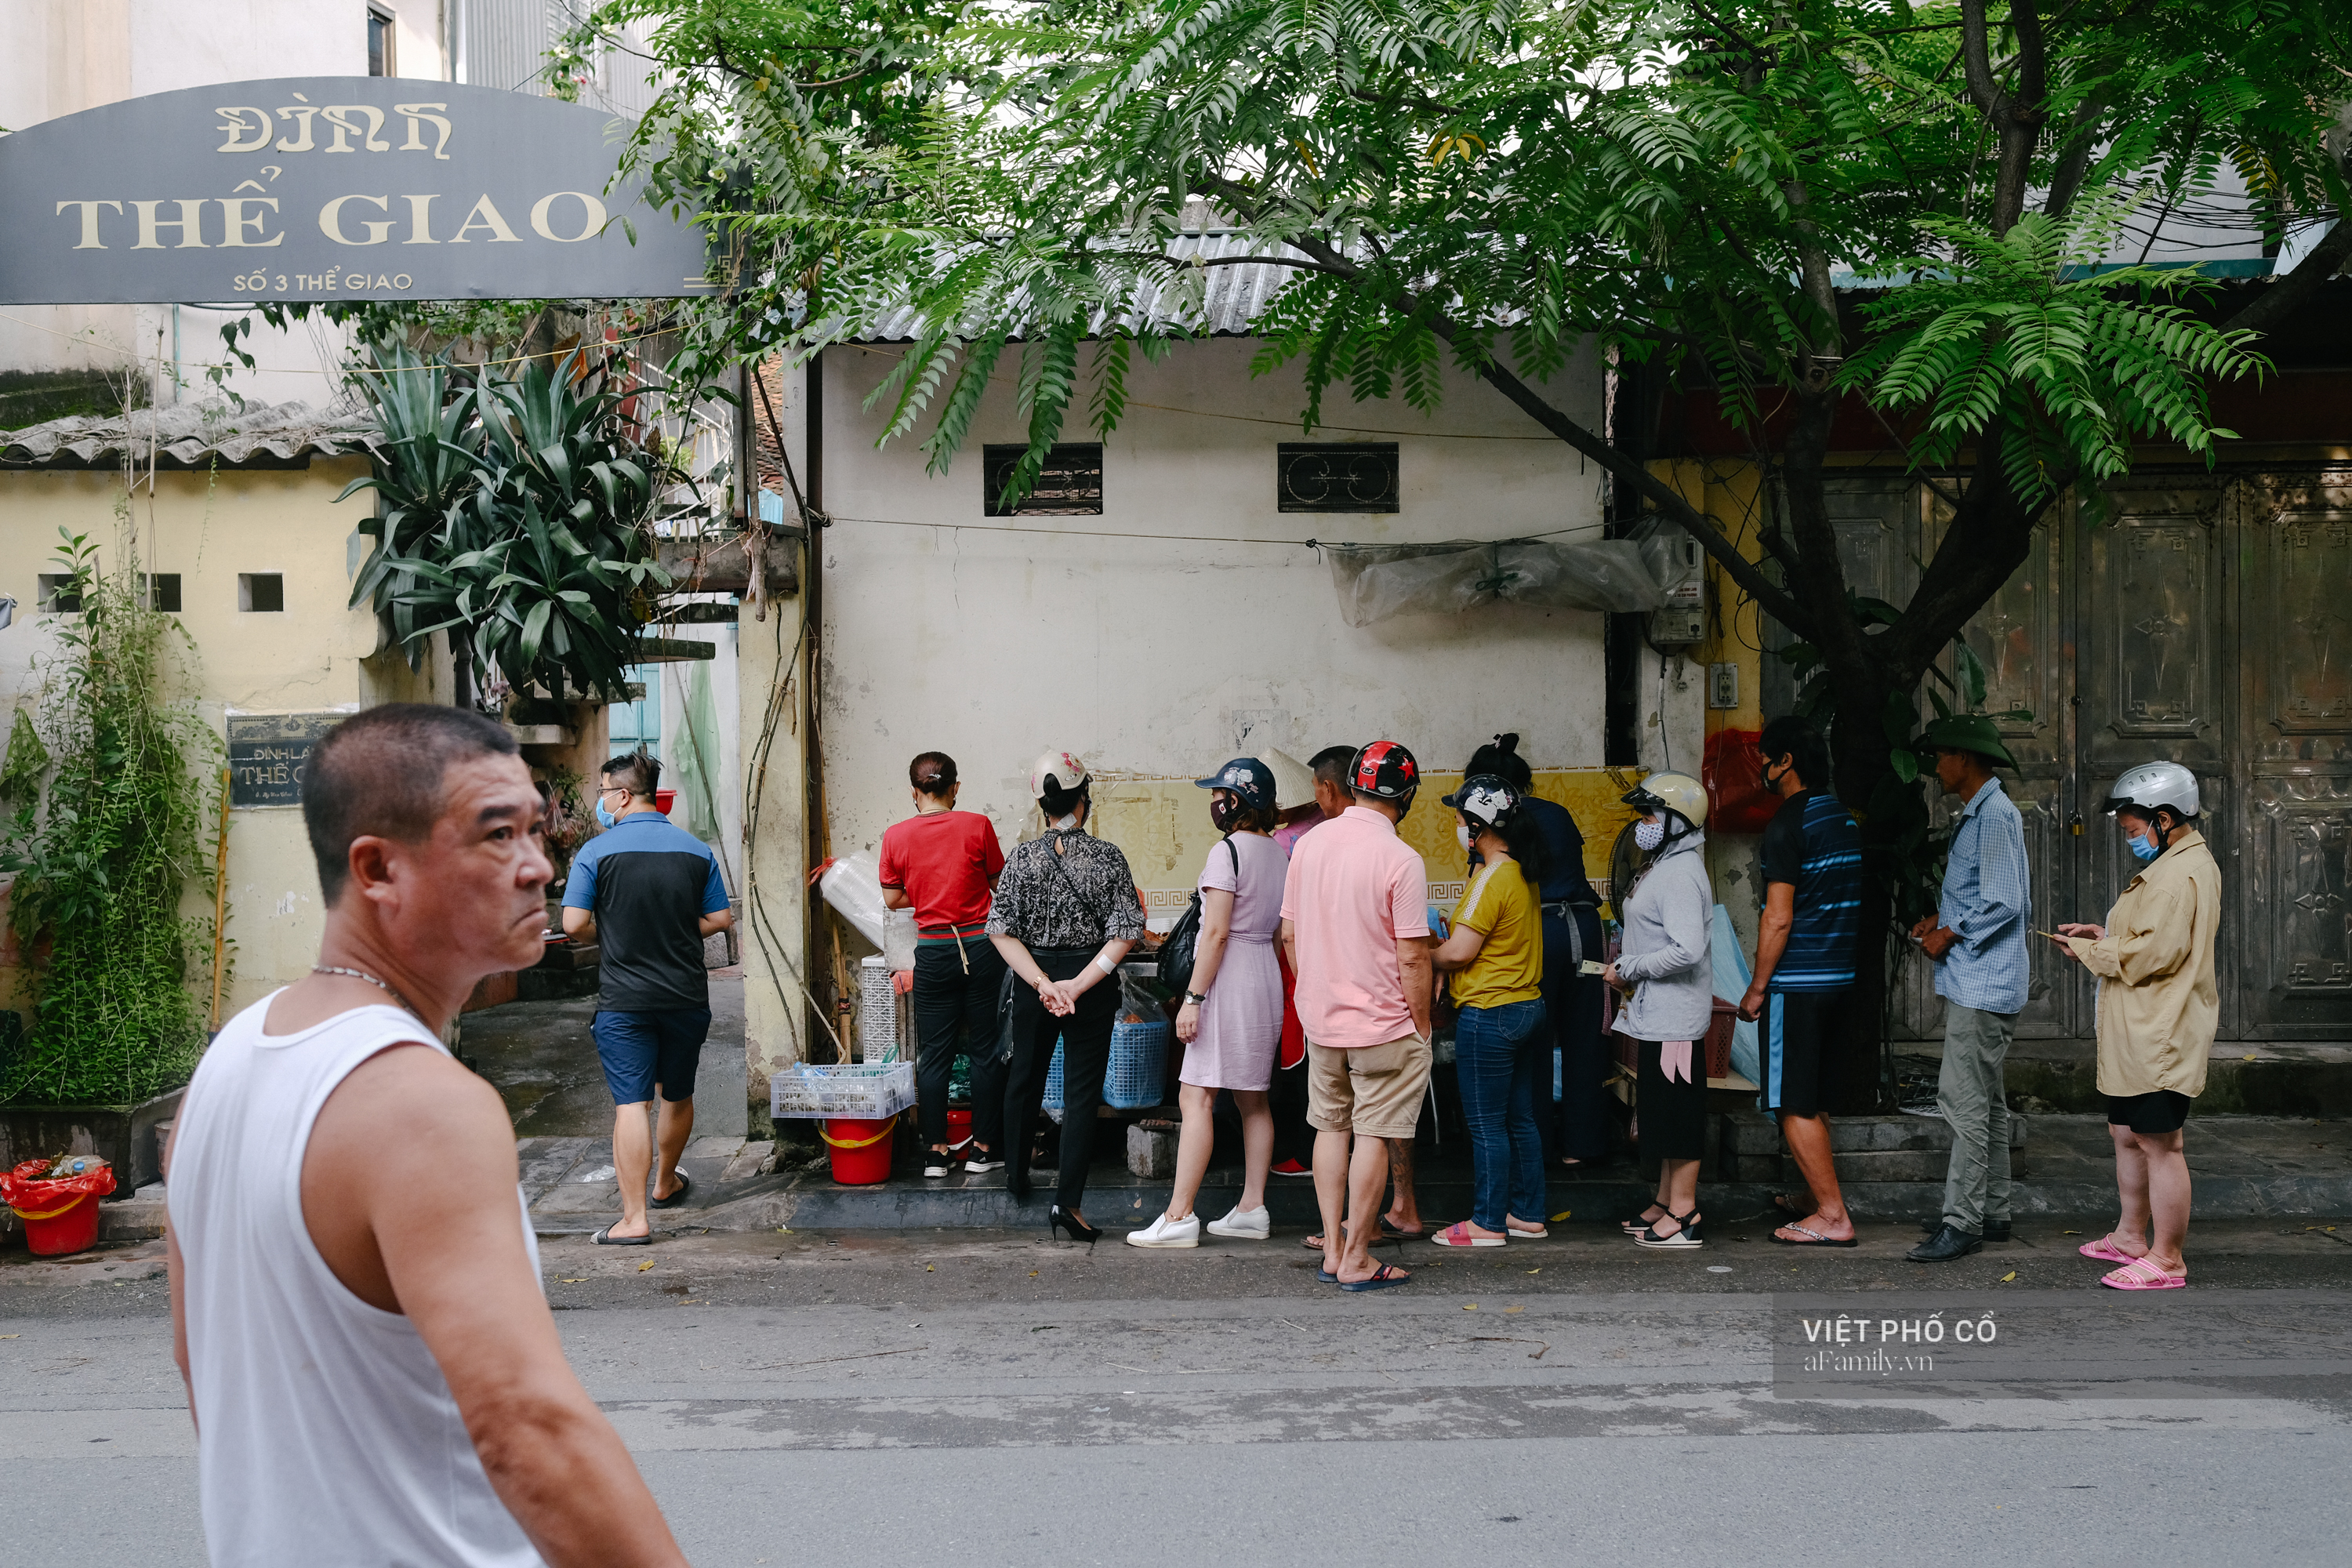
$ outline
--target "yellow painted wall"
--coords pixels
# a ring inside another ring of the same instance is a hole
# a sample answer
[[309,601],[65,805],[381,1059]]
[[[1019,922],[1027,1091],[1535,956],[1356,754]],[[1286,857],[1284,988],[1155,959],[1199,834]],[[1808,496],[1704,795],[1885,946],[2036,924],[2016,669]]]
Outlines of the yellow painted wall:
[[[1741,734],[1753,738],[1768,717],[1761,709],[1763,663],[1761,611],[1710,557],[1706,563],[1708,609],[1707,636],[1692,655],[1704,679],[1710,666],[1727,662],[1738,669],[1738,705],[1727,709],[1706,708],[1701,775],[1709,786],[1711,802],[1720,805],[1727,784],[1741,788],[1753,787],[1752,767],[1744,752],[1733,758],[1728,744]],[[1765,557],[1759,535],[1766,521],[1760,469],[1738,459],[1687,459],[1653,464],[1651,468],[1740,545],[1743,555],[1754,562]],[[1761,886],[1755,878],[1759,835],[1726,831],[1711,828],[1706,849],[1716,897],[1726,908],[1747,954],[1754,954]]]
[[[396,652],[376,655],[377,620],[370,610],[348,608],[352,572],[368,542],[355,531],[373,511],[372,491],[336,502],[344,484],[368,471],[364,458],[316,460],[308,469],[160,472],[151,502],[144,476],[122,515],[125,479],[121,470],[0,470],[0,592],[19,601],[14,626],[0,633],[0,703],[23,706],[37,700],[40,661],[54,652],[56,617],[37,614],[38,574],[53,570],[61,527],[98,541],[103,567],[118,565],[123,517],[135,525],[146,571],[181,574],[181,623],[194,643],[187,658],[201,714],[219,733],[226,713],[345,710],[396,700],[447,700],[447,674],[433,661],[417,676]],[[227,935],[236,947],[225,1016],[304,973],[314,961],[323,923],[315,875],[298,806],[233,810],[229,833]],[[285,610],[276,613],[239,611],[238,574],[275,572],[283,574]],[[203,901],[192,886],[187,909],[196,913]],[[0,986],[13,987],[18,976],[0,971]]]
[[[1208,793],[1187,779],[1097,778],[1095,831],[1124,851],[1145,902],[1147,917],[1164,921],[1182,912],[1218,835],[1208,818]],[[1568,807],[1584,836],[1586,869],[1606,899],[1610,848],[1632,813],[1618,801],[1638,776],[1634,770],[1577,769],[1537,771],[1536,794]],[[1464,858],[1454,835],[1455,815],[1439,802],[1462,782],[1457,773],[1426,773],[1414,805],[1401,826],[1401,836],[1420,853],[1430,876],[1432,900],[1449,906],[1463,889]]]

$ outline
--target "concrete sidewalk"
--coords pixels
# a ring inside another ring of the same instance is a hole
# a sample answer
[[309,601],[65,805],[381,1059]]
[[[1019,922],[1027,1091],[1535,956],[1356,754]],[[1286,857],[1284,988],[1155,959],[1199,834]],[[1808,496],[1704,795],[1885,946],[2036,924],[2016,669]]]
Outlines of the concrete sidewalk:
[[[697,1188],[688,1205],[656,1216],[664,1230],[1017,1228],[1043,1225],[1052,1177],[1033,1173],[1034,1194],[1023,1203],[1005,1191],[1003,1172],[929,1180],[902,1173],[880,1186],[841,1187],[824,1165],[762,1174],[773,1145],[709,1137],[692,1143],[683,1163]],[[2352,1121],[2271,1117],[2192,1117],[2188,1143],[2200,1218],[2352,1215]],[[1940,1209],[1946,1128],[1931,1118],[1881,1118],[1834,1124],[1849,1202],[1857,1213],[1879,1219],[1927,1218]],[[2044,1116],[2027,1121],[2024,1145],[2012,1154],[2019,1215],[2098,1215],[2115,1207],[2111,1144],[2103,1116]],[[532,1137],[520,1142],[526,1190],[541,1235],[585,1233],[618,1215],[608,1140]],[[1171,1197],[1168,1180],[1136,1177],[1121,1164],[1101,1160],[1090,1170],[1085,1212],[1095,1224],[1125,1228],[1159,1214]],[[1556,1176],[1549,1184],[1549,1215],[1612,1218],[1638,1210],[1650,1194],[1632,1166],[1622,1164],[1582,1177]],[[1789,1183],[1779,1155],[1726,1153],[1728,1180],[1706,1179],[1702,1191],[1723,1215],[1762,1211]],[[1466,1158],[1423,1149],[1416,1184],[1423,1215],[1440,1224],[1467,1215],[1471,1195]],[[1318,1219],[1312,1182],[1276,1179],[1267,1198],[1276,1226],[1311,1226]],[[1238,1199],[1239,1166],[1213,1166],[1196,1206],[1213,1216]],[[1727,1144],[1759,1142],[1745,1118],[1725,1118]]]

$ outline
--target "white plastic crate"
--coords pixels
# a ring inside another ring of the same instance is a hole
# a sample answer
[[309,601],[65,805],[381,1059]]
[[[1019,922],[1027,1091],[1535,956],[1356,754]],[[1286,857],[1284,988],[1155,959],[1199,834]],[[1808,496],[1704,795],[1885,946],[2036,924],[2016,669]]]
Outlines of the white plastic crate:
[[892,973],[881,957],[870,956],[862,961],[859,973],[859,1005],[857,1021],[858,1054],[862,1064],[885,1064],[912,1058],[915,1053],[908,1046],[910,1010],[908,998],[898,994],[892,983]]
[[880,1120],[914,1106],[917,1098],[914,1065],[910,1061],[874,1065],[797,1065],[772,1076],[772,1116],[780,1119],[811,1119],[838,1117]]

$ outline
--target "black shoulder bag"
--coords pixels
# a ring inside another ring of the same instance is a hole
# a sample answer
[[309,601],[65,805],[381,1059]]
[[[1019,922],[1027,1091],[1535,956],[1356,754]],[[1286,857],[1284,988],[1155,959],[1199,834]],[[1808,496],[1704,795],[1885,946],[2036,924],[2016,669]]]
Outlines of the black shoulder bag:
[[[1194,967],[1202,915],[1202,893],[1197,888],[1192,894],[1186,910],[1176,921],[1157,950],[1160,983],[1180,997],[1188,994]],[[1238,884],[1238,855],[1229,834],[1221,842],[1232,858],[1235,880]]]

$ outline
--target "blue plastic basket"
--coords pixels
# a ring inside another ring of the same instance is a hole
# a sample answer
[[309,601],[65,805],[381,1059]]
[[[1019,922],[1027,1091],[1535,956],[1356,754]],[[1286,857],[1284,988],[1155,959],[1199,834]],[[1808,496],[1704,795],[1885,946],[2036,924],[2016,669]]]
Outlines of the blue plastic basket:
[[1064,1049],[1061,1042],[1057,1037],[1051,1060],[1041,1103],[1043,1109],[1056,1110],[1064,1108]]
[[[1138,1023],[1121,1022],[1114,1026],[1104,1091],[1104,1102],[1116,1109],[1153,1108],[1162,1104],[1171,1027],[1164,1019]],[[1062,1110],[1065,1104],[1065,1060],[1063,1044],[1057,1039],[1051,1060],[1041,1103],[1045,1110]]]
[[1152,1018],[1139,1023],[1119,1022],[1114,1026],[1105,1089],[1106,1103],[1119,1110],[1156,1107],[1162,1103],[1171,1026],[1164,1018]]

